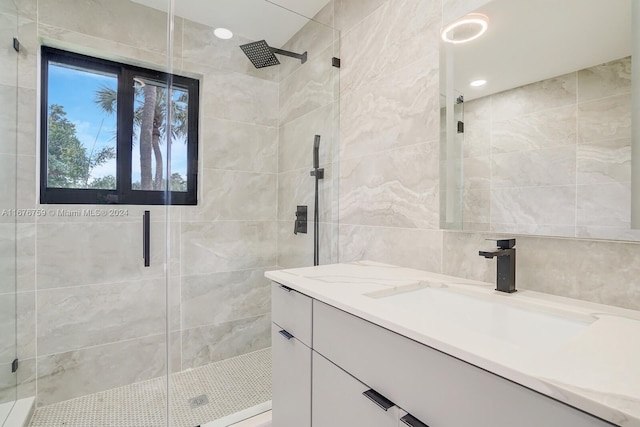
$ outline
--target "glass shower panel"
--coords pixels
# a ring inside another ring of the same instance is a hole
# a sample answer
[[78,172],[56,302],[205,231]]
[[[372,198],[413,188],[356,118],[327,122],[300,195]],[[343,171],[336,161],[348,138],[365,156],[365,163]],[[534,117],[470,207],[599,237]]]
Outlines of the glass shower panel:
[[17,356],[17,320],[16,313],[17,305],[16,244],[17,222],[21,216],[29,214],[18,209],[16,200],[17,130],[17,90],[18,83],[17,76],[18,54],[12,47],[12,40],[17,37],[18,12],[12,0],[0,0],[0,32],[3,48],[0,52],[0,99],[2,103],[2,111],[0,115],[0,261],[0,425],[3,425],[17,398],[17,373],[13,373],[14,361]]
[[[181,371],[174,376],[172,404],[174,415],[197,425],[225,426],[270,409],[271,392],[270,283],[264,276],[265,271],[314,265],[314,198],[313,155],[314,142],[319,135],[319,168],[325,170],[318,186],[319,256],[321,265],[337,261],[338,92],[339,88],[338,47],[338,32],[333,29],[333,2],[316,2],[312,9],[294,11],[263,0],[240,0],[236,2],[211,2],[198,8],[193,1],[175,2],[175,13],[182,25],[181,61],[174,61],[174,73],[201,78],[200,179],[198,205],[184,208],[181,213],[180,254],[180,361]],[[306,233],[294,233],[296,206],[307,206],[309,220]],[[232,38],[218,38],[219,28],[231,30]],[[185,383],[199,386],[185,388]],[[290,1],[294,9],[300,5]]]
[[[180,210],[160,205],[98,204],[41,204],[36,184],[26,188],[30,193],[26,198],[45,213],[34,221],[31,246],[35,275],[35,302],[32,331],[35,338],[36,406],[32,425],[45,426],[63,425],[84,427],[92,425],[168,426],[169,372],[170,368],[169,333],[180,320],[169,317],[175,298],[168,299],[172,292],[179,292],[179,282],[170,279],[180,268],[168,255],[179,253],[176,213]],[[170,63],[168,41],[168,13],[127,0],[79,2],[71,0],[40,0],[30,28],[28,52],[36,57],[41,44],[74,53],[165,73]],[[79,142],[86,159],[106,148],[117,149],[121,141],[121,106],[131,104],[135,87],[116,85],[110,73],[88,73],[85,67],[65,67],[59,77],[48,82],[49,93],[60,93],[58,104],[66,111],[68,141]],[[120,160],[131,155],[125,156],[120,151],[103,162],[89,162],[89,184],[95,183],[100,190],[119,188],[112,178],[127,170]],[[20,102],[35,107],[40,104],[39,93],[31,89]],[[37,147],[34,124],[34,138],[24,142]],[[165,181],[167,169],[166,154],[162,160]],[[38,158],[29,174],[35,176],[35,168],[42,161]],[[170,81],[155,82],[163,88],[169,87]],[[144,252],[148,252],[149,266],[145,266]],[[36,88],[35,60],[32,74]],[[120,84],[127,71],[120,71]],[[118,104],[108,104],[109,95]]]

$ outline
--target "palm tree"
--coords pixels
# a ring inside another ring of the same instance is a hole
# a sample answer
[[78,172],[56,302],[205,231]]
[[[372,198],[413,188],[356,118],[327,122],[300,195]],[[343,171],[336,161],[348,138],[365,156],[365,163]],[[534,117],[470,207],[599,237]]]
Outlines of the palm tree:
[[[169,140],[182,138],[187,136],[188,126],[188,93],[184,90],[172,88],[172,101],[167,103],[168,90],[160,85],[136,79],[135,94],[136,107],[134,113],[134,137],[139,130],[140,142],[139,146],[141,178],[140,189],[145,190],[162,190],[165,182],[170,185],[171,180],[163,180],[164,168],[162,154],[160,147],[163,139],[167,137],[167,121],[168,103],[170,107],[171,133]],[[96,93],[95,102],[106,114],[114,114],[116,110],[117,93],[115,89],[103,86]],[[155,174],[152,173],[152,153],[155,160]]]

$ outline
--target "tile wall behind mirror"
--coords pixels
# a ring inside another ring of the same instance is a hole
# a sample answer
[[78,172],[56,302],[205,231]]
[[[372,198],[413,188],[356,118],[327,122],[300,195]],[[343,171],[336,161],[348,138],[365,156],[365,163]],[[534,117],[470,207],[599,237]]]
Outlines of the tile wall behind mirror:
[[[442,142],[441,193],[441,222],[443,228],[505,233],[640,241],[640,230],[631,230],[632,60],[632,0],[494,0],[475,10],[489,18],[488,31],[479,38],[464,44],[441,43]],[[484,86],[473,88],[468,83],[481,79],[488,81]],[[459,133],[458,121],[464,122],[464,133]]]

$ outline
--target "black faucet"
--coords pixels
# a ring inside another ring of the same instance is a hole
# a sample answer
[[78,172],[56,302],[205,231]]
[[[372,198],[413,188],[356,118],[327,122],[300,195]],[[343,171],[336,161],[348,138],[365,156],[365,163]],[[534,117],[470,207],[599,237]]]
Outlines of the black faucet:
[[515,281],[516,283],[516,251],[515,247],[516,241],[515,239],[502,239],[497,241],[497,249],[493,251],[479,251],[479,255],[489,259],[496,257],[498,257],[497,264],[497,286],[496,290],[502,292],[511,293],[516,292]]

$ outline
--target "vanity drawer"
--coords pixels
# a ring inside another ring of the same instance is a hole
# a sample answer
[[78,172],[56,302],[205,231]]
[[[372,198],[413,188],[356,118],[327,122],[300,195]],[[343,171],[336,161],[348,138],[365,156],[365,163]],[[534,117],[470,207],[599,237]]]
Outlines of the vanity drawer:
[[283,427],[311,427],[311,380],[312,350],[294,337],[290,336],[276,324],[272,323],[272,407],[273,425]]
[[312,299],[309,297],[285,286],[274,282],[272,285],[272,321],[291,334],[307,346],[311,348],[312,340]]
[[371,427],[398,427],[398,409],[394,406],[382,406],[364,395],[370,388],[353,377],[317,353],[313,352],[312,427],[362,426]]
[[314,301],[314,350],[325,357],[429,425],[444,427],[474,426],[481,427],[597,427],[612,426],[610,424],[493,374],[318,301]]

